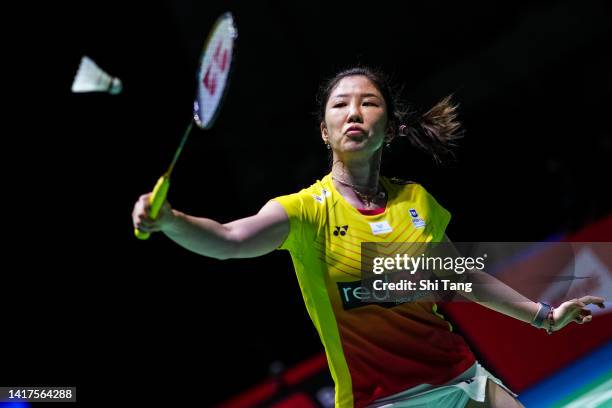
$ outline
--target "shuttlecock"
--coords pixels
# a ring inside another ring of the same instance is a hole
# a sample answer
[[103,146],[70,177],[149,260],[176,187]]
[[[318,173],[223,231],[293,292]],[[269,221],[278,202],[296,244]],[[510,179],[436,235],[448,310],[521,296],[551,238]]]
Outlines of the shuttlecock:
[[122,89],[122,83],[118,78],[110,76],[96,65],[93,60],[84,55],[81,60],[78,70],[72,85],[72,92],[78,93],[87,92],[107,92],[113,94],[119,94]]

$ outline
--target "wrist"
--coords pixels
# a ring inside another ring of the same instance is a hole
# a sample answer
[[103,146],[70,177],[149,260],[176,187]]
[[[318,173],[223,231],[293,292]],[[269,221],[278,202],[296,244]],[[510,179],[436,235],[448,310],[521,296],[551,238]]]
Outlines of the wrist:
[[558,311],[551,305],[543,302],[538,302],[538,310],[535,315],[531,320],[530,324],[538,328],[544,329],[548,334],[552,334],[555,329],[557,319],[558,315]]
[[548,334],[552,334],[553,330],[554,332],[555,320],[554,314],[555,308],[551,307],[550,311],[548,312],[546,321],[544,325],[544,327]]
[[177,228],[179,224],[181,219],[184,214],[174,209],[170,209],[164,216],[162,221],[162,225],[160,227],[162,232],[167,233],[177,232],[178,228]]
[[537,328],[542,328],[546,329],[548,326],[548,321],[549,313],[552,309],[552,305],[542,302],[538,302],[538,309],[536,313],[531,320],[530,324]]

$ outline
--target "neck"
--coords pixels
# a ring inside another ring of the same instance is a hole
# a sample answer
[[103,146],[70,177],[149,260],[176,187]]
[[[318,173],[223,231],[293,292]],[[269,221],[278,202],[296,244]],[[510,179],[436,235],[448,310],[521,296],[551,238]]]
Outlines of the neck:
[[355,158],[351,160],[344,158],[338,158],[334,152],[332,169],[331,173],[333,177],[344,182],[349,183],[355,186],[361,191],[365,193],[377,191],[380,174],[381,157],[382,148],[370,157],[364,158]]

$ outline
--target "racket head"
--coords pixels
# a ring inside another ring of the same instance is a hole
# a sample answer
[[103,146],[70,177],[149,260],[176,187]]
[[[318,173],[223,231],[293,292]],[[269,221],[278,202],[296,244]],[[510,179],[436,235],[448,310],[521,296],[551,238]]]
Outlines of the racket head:
[[209,34],[200,56],[199,66],[197,72],[197,91],[194,103],[193,115],[195,124],[202,129],[208,129],[212,127],[218,115],[228,87],[235,55],[236,43],[238,35],[231,12],[226,12],[218,18]]

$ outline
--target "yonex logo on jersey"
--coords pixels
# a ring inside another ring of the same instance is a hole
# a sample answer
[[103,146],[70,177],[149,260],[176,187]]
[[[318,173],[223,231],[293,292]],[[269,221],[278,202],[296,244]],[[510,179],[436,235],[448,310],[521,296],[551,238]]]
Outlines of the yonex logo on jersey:
[[346,235],[346,231],[348,230],[348,225],[343,225],[345,226],[336,226],[334,231],[333,234],[335,236],[341,235],[342,236]]
[[380,222],[375,222],[369,223],[370,226],[373,234],[376,235],[388,233],[393,231],[392,227],[391,227],[387,221],[382,221]]
[[417,209],[412,208],[408,210],[410,214],[411,215],[413,224],[415,228],[421,228],[425,226],[426,224],[424,220],[425,219],[420,218],[416,210]]

